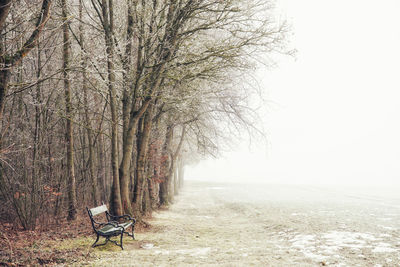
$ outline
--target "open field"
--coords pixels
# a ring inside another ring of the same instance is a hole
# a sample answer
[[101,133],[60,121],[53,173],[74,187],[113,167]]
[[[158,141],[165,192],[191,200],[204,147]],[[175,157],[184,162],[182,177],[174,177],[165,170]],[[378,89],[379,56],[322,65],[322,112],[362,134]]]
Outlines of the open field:
[[287,185],[250,185],[209,183],[189,181],[169,210],[156,212],[151,223],[153,227],[151,231],[137,234],[137,242],[127,242],[125,251],[102,252],[98,259],[88,264],[97,266],[193,266],[381,266],[400,266],[400,197],[395,189],[364,189],[329,187],[318,187]]

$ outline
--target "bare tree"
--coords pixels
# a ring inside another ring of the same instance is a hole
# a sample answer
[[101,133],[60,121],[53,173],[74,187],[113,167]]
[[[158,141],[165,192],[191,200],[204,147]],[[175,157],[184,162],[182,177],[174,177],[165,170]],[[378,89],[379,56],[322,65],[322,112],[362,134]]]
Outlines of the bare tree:
[[76,182],[75,178],[74,155],[74,136],[71,94],[70,73],[71,42],[70,38],[69,29],[69,20],[68,7],[67,0],[62,0],[61,4],[62,6],[63,28],[63,78],[64,82],[66,122],[66,130],[67,152],[67,168],[68,190],[68,220],[75,220],[77,211],[76,210]]
[[240,135],[242,131],[257,132],[257,113],[248,105],[252,90],[242,84],[246,72],[255,68],[263,53],[285,52],[285,37],[287,30],[285,23],[276,23],[270,13],[270,1],[245,0],[168,0],[164,1],[60,0],[53,19],[49,17],[51,0],[43,0],[37,22],[31,19],[36,16],[33,2],[23,6],[19,2],[4,0],[0,6],[0,117],[2,122],[1,145],[0,199],[26,229],[33,229],[41,210],[51,210],[54,216],[63,215],[61,211],[68,210],[68,219],[73,219],[80,205],[96,205],[101,201],[109,202],[116,215],[127,213],[139,217],[159,204],[168,204],[182,183],[183,169],[190,155],[205,154],[217,155],[219,150],[227,145],[227,140]]
[[[50,7],[52,3],[52,0],[43,0],[42,6],[40,12],[40,14],[34,29],[30,36],[22,46],[16,51],[12,54],[6,54],[5,48],[1,44],[0,49],[0,118],[2,120],[5,101],[5,99],[7,92],[11,69],[20,63],[23,58],[36,46],[39,36],[50,16]],[[5,22],[9,12],[12,4],[12,0],[5,0],[0,3],[0,32],[3,32],[5,29]]]

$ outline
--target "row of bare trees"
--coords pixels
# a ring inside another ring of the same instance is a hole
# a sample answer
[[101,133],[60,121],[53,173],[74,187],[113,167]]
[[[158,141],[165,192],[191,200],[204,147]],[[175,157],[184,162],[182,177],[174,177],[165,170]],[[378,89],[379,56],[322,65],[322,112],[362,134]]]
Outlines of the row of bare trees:
[[286,24],[276,22],[272,14],[273,6],[269,0],[122,0],[42,0],[24,1],[1,0],[0,5],[0,113],[1,125],[0,214],[12,219],[16,218],[25,229],[35,229],[36,225],[66,214],[68,219],[73,220],[84,205],[94,206],[102,202],[109,203],[115,214],[131,213],[139,218],[161,205],[168,205],[182,184],[184,165],[196,159],[197,155],[215,154],[224,142],[245,129],[252,132],[257,115],[249,106],[248,102],[254,90],[245,83],[248,70],[254,68],[261,58],[276,52],[285,52]]

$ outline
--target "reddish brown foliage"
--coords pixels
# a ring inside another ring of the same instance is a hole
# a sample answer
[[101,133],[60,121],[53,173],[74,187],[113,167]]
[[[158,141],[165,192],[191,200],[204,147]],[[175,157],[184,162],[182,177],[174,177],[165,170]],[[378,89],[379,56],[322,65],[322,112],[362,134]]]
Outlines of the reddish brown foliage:
[[16,229],[14,225],[10,223],[0,222],[0,266],[13,266],[40,265],[59,263],[67,263],[76,261],[88,257],[87,250],[83,251],[79,248],[64,249],[60,250],[51,246],[51,241],[61,241],[66,239],[92,235],[92,231],[90,223],[86,214],[80,214],[75,222],[69,222],[65,219],[61,219],[56,223],[49,224],[46,229],[42,229],[35,231],[25,231],[21,229]]

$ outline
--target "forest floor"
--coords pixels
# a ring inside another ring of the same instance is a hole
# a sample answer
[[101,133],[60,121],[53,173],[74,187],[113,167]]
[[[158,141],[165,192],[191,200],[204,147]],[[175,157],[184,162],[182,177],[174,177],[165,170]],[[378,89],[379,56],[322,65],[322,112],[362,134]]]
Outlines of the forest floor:
[[292,266],[400,266],[400,198],[396,189],[386,190],[375,188],[370,191],[351,188],[268,185],[248,185],[187,182],[184,188],[168,210],[156,212],[151,222],[152,230],[136,234],[137,241],[129,241],[124,251],[113,250],[113,252],[103,251],[88,261],[79,263],[79,265],[102,266]]
[[26,266],[49,265],[61,263],[66,263],[70,264],[89,257],[91,252],[88,248],[89,241],[88,237],[92,235],[92,230],[90,227],[90,221],[81,213],[75,222],[69,222],[65,219],[59,219],[57,223],[46,222],[46,229],[37,229],[34,231],[24,231],[16,224],[0,221],[0,266]]
[[[97,259],[102,252],[107,251],[109,252],[122,250],[118,247],[109,245],[93,249],[91,246],[95,240],[95,236],[88,216],[86,210],[80,210],[76,220],[71,222],[64,217],[59,218],[53,222],[49,221],[43,222],[34,231],[28,231],[24,230],[16,223],[5,222],[4,218],[0,218],[0,266],[39,266],[37,265],[52,266],[57,265],[62,266],[81,265],[81,262]],[[149,231],[149,225],[144,222],[136,225],[136,232],[144,233]],[[124,239],[130,241],[130,248],[139,248],[141,241],[133,241],[129,238]]]
[[[83,228],[72,238],[67,238],[69,231],[65,230],[66,237],[58,236],[53,237],[47,233],[41,238],[32,236],[26,249],[33,252],[35,263],[64,266],[237,266],[400,266],[400,199],[398,188],[386,189],[375,188],[372,190],[351,188],[269,185],[254,185],[222,184],[188,181],[173,205],[168,209],[155,212],[149,221],[151,228],[137,230],[135,241],[125,236],[123,251],[113,244],[96,248],[89,248],[95,239],[89,228]],[[16,265],[23,262],[18,256],[19,250],[12,247],[13,240],[9,240],[10,248],[3,249],[8,255],[12,249]],[[82,219],[82,225],[90,221]]]

